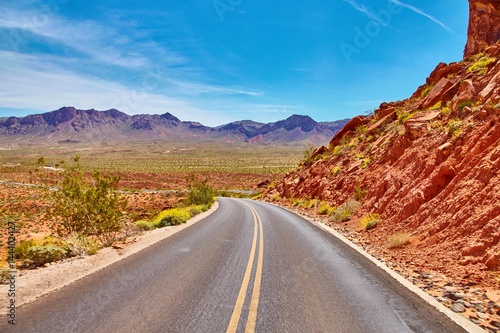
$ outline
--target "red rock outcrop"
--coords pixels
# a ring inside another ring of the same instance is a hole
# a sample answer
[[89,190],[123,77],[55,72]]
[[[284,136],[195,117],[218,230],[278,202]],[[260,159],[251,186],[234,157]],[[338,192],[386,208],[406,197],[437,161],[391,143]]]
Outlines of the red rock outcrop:
[[[361,193],[365,193],[360,209],[348,223],[331,223],[370,244],[380,253],[392,254],[387,248],[389,237],[397,232],[407,233],[413,237],[412,248],[407,254],[407,260],[416,263],[418,269],[431,269],[453,276],[459,280],[465,278],[490,285],[495,284],[494,274],[500,267],[500,56],[500,43],[486,49],[481,57],[470,57],[458,63],[440,64],[411,98],[398,103],[383,103],[372,117],[355,117],[331,141],[329,146],[316,152],[313,162],[289,173],[267,193],[267,198],[275,198],[279,195],[291,203],[295,198],[319,199],[337,207]],[[379,213],[381,221],[373,231],[362,232],[359,225],[360,217],[370,213]]]
[[468,38],[464,53],[464,57],[468,57],[481,52],[488,46],[493,44],[500,40],[500,0],[469,0],[469,15]]

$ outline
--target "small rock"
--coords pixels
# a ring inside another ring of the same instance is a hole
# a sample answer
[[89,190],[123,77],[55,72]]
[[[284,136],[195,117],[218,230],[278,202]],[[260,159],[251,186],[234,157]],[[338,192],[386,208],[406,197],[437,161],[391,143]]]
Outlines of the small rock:
[[460,303],[454,303],[451,308],[452,311],[456,313],[462,313],[466,311],[466,309],[464,305]]
[[494,320],[493,319],[490,323],[491,325],[496,327],[500,328],[500,321]]
[[483,319],[488,319],[489,317],[487,314],[483,313],[477,313],[477,316],[482,319],[485,320]]
[[448,293],[453,293],[457,292],[457,288],[450,286],[446,286],[445,288],[445,292]]

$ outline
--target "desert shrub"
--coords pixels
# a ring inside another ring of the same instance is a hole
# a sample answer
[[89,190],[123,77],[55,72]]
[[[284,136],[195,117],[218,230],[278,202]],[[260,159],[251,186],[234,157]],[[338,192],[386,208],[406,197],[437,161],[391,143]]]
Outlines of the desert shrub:
[[440,112],[443,116],[445,116],[449,115],[451,111],[450,107],[446,106],[447,107],[442,108]]
[[310,146],[304,151],[304,152],[302,160],[300,161],[300,165],[309,166],[313,163],[312,155],[314,151],[314,147]]
[[17,259],[24,259],[29,249],[34,246],[39,245],[35,240],[31,239],[29,240],[21,240],[18,245],[16,245],[14,249],[15,257]]
[[215,201],[216,191],[212,187],[207,184],[208,179],[201,181],[196,180],[194,175],[187,179],[188,187],[188,191],[187,196],[184,202],[186,206],[195,205],[212,205]]
[[210,207],[209,205],[196,205],[198,206],[193,206],[187,207],[188,210],[191,214],[193,216],[197,215],[203,212],[207,212],[206,211],[211,208]]
[[66,256],[67,252],[63,249],[55,246],[49,245],[37,245],[29,248],[26,254],[25,259],[30,260],[35,267],[44,265],[44,264],[60,260]]
[[327,202],[321,202],[318,208],[317,214],[320,215],[331,215],[335,210],[335,208],[330,206]]
[[84,255],[92,255],[96,254],[101,247],[98,242],[84,235],[71,235],[65,239],[65,245],[67,248],[67,252],[68,256],[76,256],[80,257]]
[[363,200],[366,195],[366,190],[362,189],[360,186],[356,186],[355,189],[354,194],[354,198],[356,201],[360,201]]
[[336,156],[343,156],[348,149],[349,148],[344,145],[340,146],[341,145],[335,146],[333,150],[333,155]]
[[378,224],[379,220],[379,214],[373,213],[366,215],[365,216],[361,218],[360,223],[361,228],[365,230],[369,230],[372,229]]
[[449,121],[448,126],[448,134],[451,136],[456,136],[458,133],[459,135],[459,130],[461,129],[462,123],[459,119],[453,119]]
[[314,200],[309,200],[305,199],[300,201],[299,207],[306,209],[310,209],[314,207]]
[[425,98],[428,94],[434,87],[434,85],[430,84],[432,85],[428,85],[422,90],[421,94],[421,98]]
[[411,238],[409,234],[405,233],[396,233],[391,236],[390,237],[388,241],[388,246],[390,249],[403,247],[410,243]]
[[471,107],[473,104],[472,100],[467,100],[460,102],[457,107],[460,113],[463,113],[463,111],[465,107]]
[[441,108],[442,104],[441,100],[440,102],[439,100],[438,102],[429,108],[429,110],[437,110]]
[[140,221],[136,221],[135,224],[137,226],[142,230],[146,231],[151,230],[155,228],[155,224],[153,222],[144,220],[138,220]]
[[0,284],[6,284],[11,275],[10,274],[9,269],[7,267],[4,267],[0,268]]
[[361,204],[357,201],[352,199],[350,199],[345,202],[339,206],[334,211],[331,215],[331,220],[335,222],[345,222],[350,220],[351,218],[359,208]]
[[478,60],[468,67],[468,71],[471,72],[477,72],[480,74],[485,74],[487,71],[488,64],[497,59],[495,59],[495,58],[483,56]]
[[368,158],[364,158],[360,166],[360,169],[364,169],[368,167],[371,163],[372,161],[370,157],[366,157]]
[[157,227],[162,227],[182,224],[191,218],[191,214],[188,209],[180,208],[176,208],[163,211],[154,219],[153,224]]
[[409,112],[398,112],[397,114],[397,118],[399,122],[399,123],[403,124],[404,123],[408,120],[411,119],[414,115],[413,113]]
[[121,228],[122,211],[126,205],[125,199],[116,192],[120,177],[103,175],[97,171],[93,171],[91,180],[87,181],[80,166],[78,157],[75,158],[76,165],[66,167],[62,179],[58,184],[58,191],[50,191],[49,196],[51,203],[47,211],[49,216],[55,218],[55,222],[51,226],[53,232],[60,237],[78,234],[87,236],[94,235],[106,246],[110,246],[116,239],[117,235]]
[[332,172],[333,175],[336,175],[340,173],[342,169],[342,167],[338,165],[334,167],[331,172]]

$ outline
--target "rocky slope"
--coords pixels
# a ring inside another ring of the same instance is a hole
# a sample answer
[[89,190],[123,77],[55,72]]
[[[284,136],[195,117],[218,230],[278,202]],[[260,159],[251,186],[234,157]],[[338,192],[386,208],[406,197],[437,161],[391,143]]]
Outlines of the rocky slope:
[[284,120],[273,123],[266,124],[249,121],[239,121],[214,128],[205,126],[199,123],[182,121],[169,113],[161,115],[151,115],[147,114],[130,116],[115,109],[105,111],[89,110],[80,110],[73,107],[64,107],[57,110],[42,114],[31,115],[20,118],[16,117],[0,118],[0,142],[7,143],[11,142],[34,143],[42,141],[47,142],[120,142],[127,142],[141,140],[168,140],[172,141],[187,140],[218,140],[222,139],[226,141],[272,143],[288,144],[301,143],[321,144],[327,142],[348,120],[344,120],[328,123],[319,123],[307,116],[294,115]]
[[[345,225],[379,247],[380,251],[388,253],[387,247],[390,236],[398,232],[408,233],[412,238],[413,255],[408,255],[420,266],[452,274],[461,279],[474,273],[476,279],[487,279],[490,285],[494,284],[500,263],[500,69],[500,44],[496,44],[482,54],[449,65],[439,64],[424,84],[407,100],[394,103],[383,103],[371,117],[356,117],[334,136],[329,146],[317,149],[310,161],[284,177],[268,194],[269,198],[278,195],[285,198],[316,198],[338,207],[355,196],[362,204],[352,220]],[[360,232],[359,219],[369,213],[379,214],[381,221],[373,231]]]
[[[462,312],[473,321],[494,332],[500,327],[500,288],[500,42],[480,53],[456,63],[438,65],[420,88],[407,100],[391,103],[383,103],[371,116],[354,118],[332,138],[329,145],[318,148],[295,170],[271,186],[264,196],[266,200],[302,208],[303,213],[319,216],[327,223],[403,274],[457,312]],[[376,223],[375,227],[365,229],[361,223],[372,220]],[[489,289],[492,294],[483,293],[482,288]],[[475,307],[478,301],[488,305]]]

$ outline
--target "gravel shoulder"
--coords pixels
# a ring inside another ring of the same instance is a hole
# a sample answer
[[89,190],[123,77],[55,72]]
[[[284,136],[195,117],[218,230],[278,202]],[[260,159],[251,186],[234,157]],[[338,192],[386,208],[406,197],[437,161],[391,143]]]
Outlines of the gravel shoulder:
[[[96,272],[114,263],[146,248],[185,229],[209,216],[217,210],[220,204],[217,201],[211,209],[194,217],[182,225],[166,227],[146,232],[131,239],[125,244],[120,244],[120,248],[106,248],[99,251],[96,255],[77,258],[70,258],[53,264],[47,267],[38,268],[34,270],[20,271],[16,279],[16,305],[17,307],[30,302],[46,294],[59,289],[71,283]],[[9,285],[0,285],[0,304],[6,304]],[[7,313],[7,309],[3,306],[0,313],[2,315]]]

